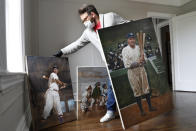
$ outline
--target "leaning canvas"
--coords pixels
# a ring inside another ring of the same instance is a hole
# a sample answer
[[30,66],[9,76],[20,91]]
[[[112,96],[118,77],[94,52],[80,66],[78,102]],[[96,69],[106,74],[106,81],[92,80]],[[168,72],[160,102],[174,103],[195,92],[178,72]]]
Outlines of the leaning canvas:
[[68,59],[66,58],[45,57],[31,56],[27,56],[27,67],[29,83],[29,92],[31,107],[32,116],[33,122],[33,126],[34,130],[39,130],[71,121],[76,120],[76,105],[74,100],[71,82],[69,66]]
[[78,119],[83,121],[88,120],[87,121],[96,119],[98,121],[104,115],[106,111],[107,95],[109,86],[108,83],[109,80],[108,75],[107,69],[104,67],[78,67],[78,94]]
[[106,59],[107,64],[108,68],[117,100],[119,107],[122,120],[125,129],[126,128],[138,123],[154,117],[162,113],[169,111],[173,108],[172,95],[172,87],[168,83],[168,75],[166,71],[166,67],[163,63],[161,54],[154,27],[152,20],[152,18],[148,18],[140,20],[134,21],[124,24],[102,29],[99,30],[99,35]]

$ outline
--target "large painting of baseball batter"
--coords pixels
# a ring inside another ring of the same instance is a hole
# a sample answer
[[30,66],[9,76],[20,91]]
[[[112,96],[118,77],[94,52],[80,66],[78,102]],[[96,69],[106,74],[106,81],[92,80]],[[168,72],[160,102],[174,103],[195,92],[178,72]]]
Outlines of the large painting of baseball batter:
[[27,56],[27,67],[29,82],[29,87],[31,107],[32,116],[33,120],[33,124],[34,130],[39,130],[71,121],[76,120],[76,106],[73,95],[71,82],[69,66],[67,58],[44,57],[31,56]]
[[100,40],[102,44],[108,67],[112,81],[113,86],[120,110],[123,122],[125,128],[156,116],[164,112],[171,110],[173,106],[172,97],[172,89],[168,82],[168,77],[166,67],[163,62],[153,23],[151,18],[148,18],[140,20],[134,21],[124,24],[103,29],[99,30],[99,34]]

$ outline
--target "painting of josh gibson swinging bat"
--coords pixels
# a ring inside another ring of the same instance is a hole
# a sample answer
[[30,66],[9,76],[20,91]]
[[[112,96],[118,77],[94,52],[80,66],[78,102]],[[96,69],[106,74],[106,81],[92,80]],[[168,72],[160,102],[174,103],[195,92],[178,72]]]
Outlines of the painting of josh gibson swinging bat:
[[30,56],[28,56],[27,59],[27,66],[29,82],[29,88],[31,107],[32,116],[33,120],[34,130],[38,130],[46,128],[67,122],[71,121],[76,120],[76,111],[72,88],[69,68],[68,59],[66,58],[44,57]]
[[172,101],[172,93],[169,86],[168,81],[168,76],[166,71],[166,67],[163,63],[162,58],[153,25],[152,18],[147,18],[141,20],[133,21],[128,23],[106,28],[102,29],[98,31],[101,43],[102,44],[108,67],[112,81],[115,93],[120,110],[121,115],[124,126],[126,128],[133,125],[156,116],[164,112],[171,110],[173,106]]

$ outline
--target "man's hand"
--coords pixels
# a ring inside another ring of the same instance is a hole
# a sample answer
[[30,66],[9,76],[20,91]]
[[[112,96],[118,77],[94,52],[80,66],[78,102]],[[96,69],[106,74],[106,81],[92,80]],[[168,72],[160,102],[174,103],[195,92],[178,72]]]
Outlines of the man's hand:
[[63,89],[67,87],[67,84],[65,83],[63,83],[60,89]]
[[140,63],[138,62],[140,61],[136,62],[135,62],[131,64],[130,69],[132,69],[138,67]]
[[66,88],[66,86],[61,86],[60,89],[62,89]]
[[66,87],[67,87],[68,84],[66,83],[61,84]]
[[55,54],[53,56],[57,57],[61,57],[63,54],[63,52],[61,50],[59,51]]

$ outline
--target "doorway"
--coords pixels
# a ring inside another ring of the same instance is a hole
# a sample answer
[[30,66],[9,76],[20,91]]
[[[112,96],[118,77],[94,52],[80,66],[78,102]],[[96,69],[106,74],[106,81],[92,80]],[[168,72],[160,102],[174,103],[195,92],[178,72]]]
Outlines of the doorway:
[[172,87],[172,69],[171,60],[172,62],[171,57],[171,49],[170,34],[170,30],[169,25],[167,25],[160,28],[160,34],[161,40],[160,38],[162,51],[163,62],[165,65],[167,74],[168,80],[170,87]]

